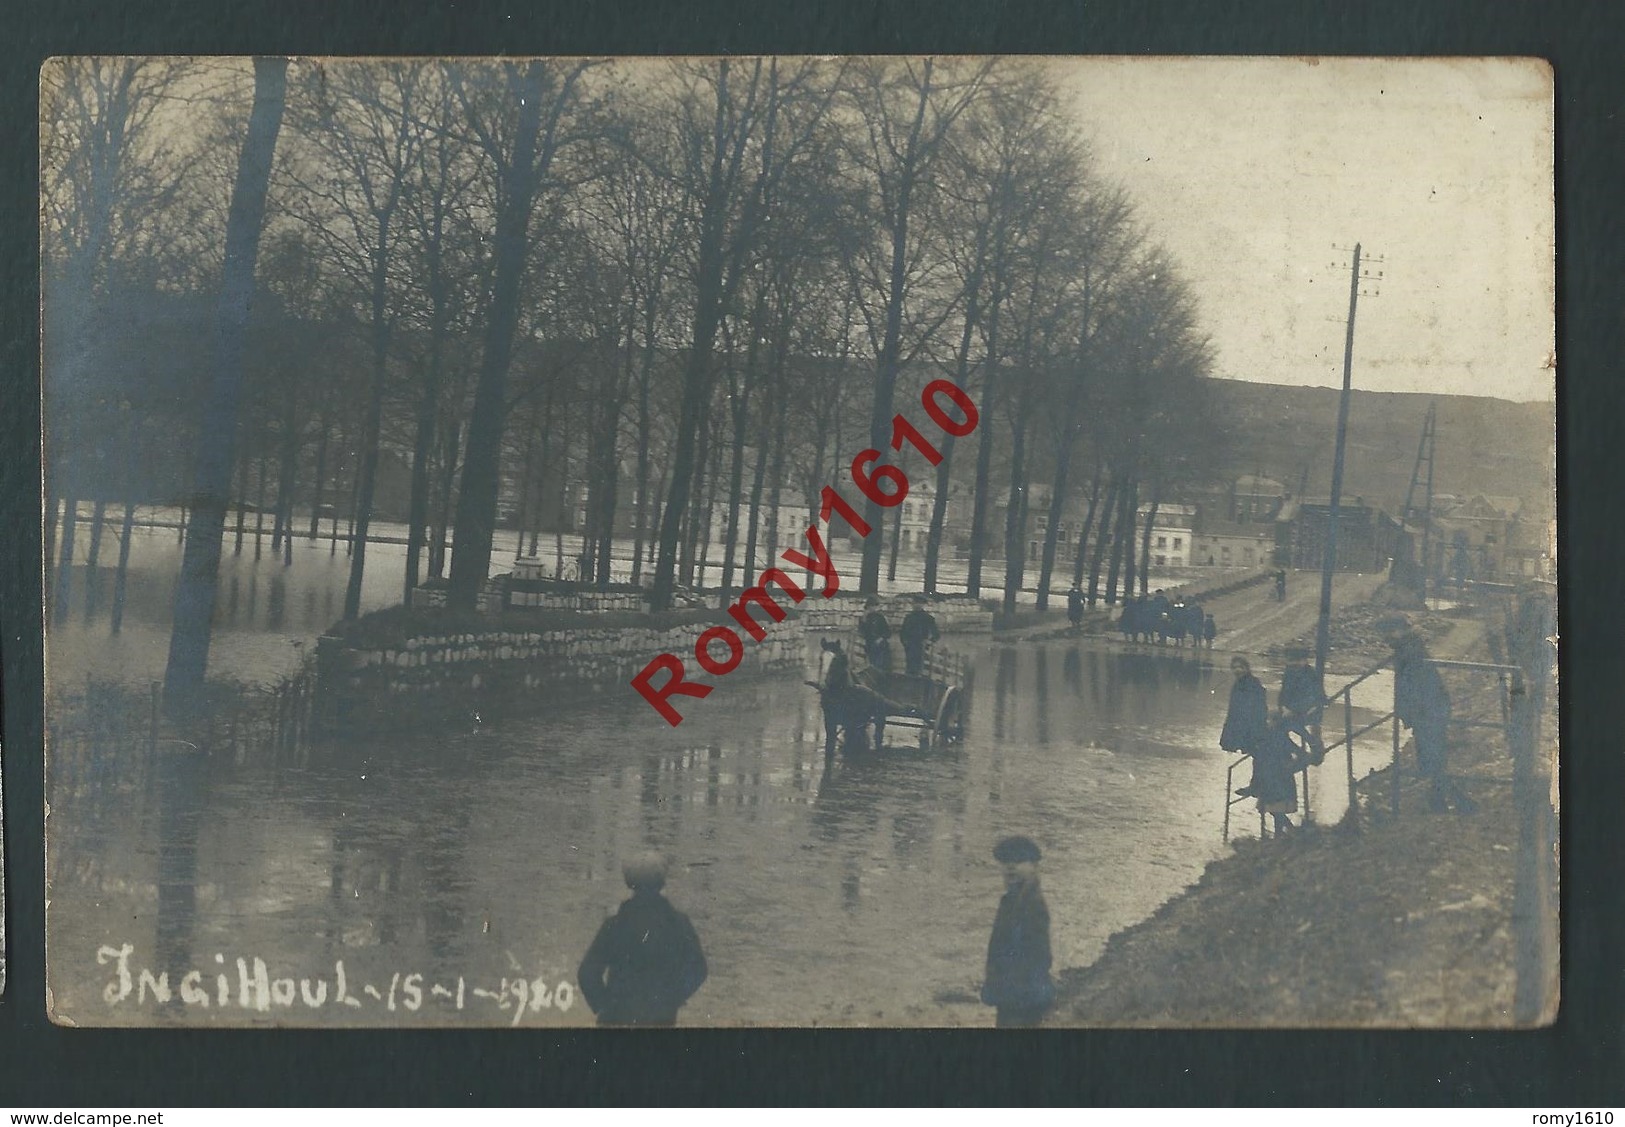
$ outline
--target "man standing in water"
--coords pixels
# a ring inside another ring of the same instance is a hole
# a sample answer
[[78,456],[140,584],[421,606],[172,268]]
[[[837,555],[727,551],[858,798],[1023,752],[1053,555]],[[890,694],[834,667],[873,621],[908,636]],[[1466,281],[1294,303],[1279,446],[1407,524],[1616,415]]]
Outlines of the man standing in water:
[[1039,886],[1037,867],[1041,855],[1038,846],[1024,835],[1003,838],[994,848],[994,858],[1002,864],[1006,891],[1000,902],[989,942],[981,1001],[996,1008],[997,1027],[1037,1026],[1054,1001],[1054,986],[1050,978],[1051,954],[1048,911]]
[[646,851],[624,864],[623,877],[632,894],[601,927],[578,969],[578,980],[584,998],[602,1025],[673,1026],[680,1009],[705,981],[709,970],[696,934],[687,916],[673,907],[661,893],[668,872],[661,855]]

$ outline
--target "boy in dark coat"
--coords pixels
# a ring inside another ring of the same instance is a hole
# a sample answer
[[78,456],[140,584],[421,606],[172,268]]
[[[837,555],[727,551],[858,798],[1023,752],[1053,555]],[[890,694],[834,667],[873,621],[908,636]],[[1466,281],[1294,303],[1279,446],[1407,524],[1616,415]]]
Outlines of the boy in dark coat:
[[1202,636],[1207,649],[1211,650],[1217,633],[1216,622],[1212,614],[1206,615],[1202,630]]
[[939,640],[940,634],[935,618],[926,609],[926,599],[922,596],[916,596],[914,608],[904,618],[899,629],[899,636],[905,652],[906,673],[911,676],[922,675],[926,646]]
[[1052,960],[1049,931],[1049,914],[1039,886],[1037,864],[1041,855],[1037,845],[1024,835],[1001,839],[993,854],[1003,867],[1006,891],[1000,902],[989,942],[981,1001],[996,1008],[997,1027],[1036,1026],[1054,1001],[1054,987],[1049,974]]
[[1309,748],[1316,764],[1324,758],[1324,750],[1319,734],[1321,715],[1324,704],[1324,685],[1308,662],[1309,652],[1307,647],[1294,645],[1286,649],[1288,664],[1284,671],[1278,702],[1287,715],[1290,727],[1300,735]]
[[674,1026],[678,1011],[703,983],[709,971],[697,936],[687,916],[673,907],[660,892],[666,877],[666,864],[659,855],[647,852],[626,863],[622,874],[632,894],[598,931],[579,968],[578,979],[584,998],[602,1025]]
[[1084,605],[1084,598],[1079,584],[1074,584],[1068,594],[1067,613],[1069,622],[1073,630],[1077,630],[1081,625],[1083,619]]

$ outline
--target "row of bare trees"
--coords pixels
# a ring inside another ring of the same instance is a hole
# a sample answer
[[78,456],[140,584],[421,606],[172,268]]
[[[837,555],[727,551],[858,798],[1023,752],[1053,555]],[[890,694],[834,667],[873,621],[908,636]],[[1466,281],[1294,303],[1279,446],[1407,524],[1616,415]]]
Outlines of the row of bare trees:
[[[952,378],[982,405],[979,432],[960,443],[942,438],[924,584],[935,591],[946,554],[968,548],[968,590],[981,595],[985,557],[1003,542],[1003,600],[1012,607],[1026,577],[1030,482],[1048,487],[1038,597],[1046,599],[1059,555],[1073,556],[1076,581],[1133,581],[1137,513],[1200,475],[1213,450],[1200,399],[1210,357],[1188,294],[1119,189],[1095,176],[1068,91],[1039,66],[990,60],[762,58],[657,62],[355,62],[291,64],[271,160],[234,424],[199,410],[220,373],[220,349],[142,347],[214,300],[231,278],[244,149],[257,107],[246,64],[80,58],[52,63],[44,75],[49,513],[162,491],[166,473],[196,517],[201,491],[188,461],[214,437],[224,443],[225,497],[256,495],[272,517],[273,548],[290,560],[296,507],[346,509],[354,525],[345,616],[356,615],[382,483],[404,481],[408,535],[402,598],[447,569],[451,606],[472,608],[490,571],[499,498],[517,490],[520,533],[571,519],[571,483],[582,482],[586,577],[607,584],[617,529],[632,528],[632,574],[663,608],[709,564],[726,588],[748,583],[777,545],[782,506],[817,497],[866,443],[922,478],[932,468],[891,451],[893,417],[930,378]],[[859,589],[876,590],[889,544],[895,572],[897,514],[867,500]],[[1057,544],[1064,517],[1085,489],[1090,500],[1076,548]],[[74,520],[61,530],[58,574],[73,562]],[[161,419],[161,439],[142,438],[131,418]]]

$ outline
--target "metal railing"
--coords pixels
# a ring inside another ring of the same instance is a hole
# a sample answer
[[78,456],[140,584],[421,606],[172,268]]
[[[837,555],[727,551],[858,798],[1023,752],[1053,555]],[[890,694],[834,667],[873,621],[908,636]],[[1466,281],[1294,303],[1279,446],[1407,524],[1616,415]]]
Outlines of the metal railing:
[[[1392,709],[1370,722],[1356,726],[1353,714],[1352,694],[1355,688],[1383,669],[1391,667],[1394,660],[1390,657],[1378,662],[1327,696],[1320,712],[1321,722],[1342,701],[1343,735],[1323,746],[1327,756],[1340,747],[1345,750],[1346,777],[1349,815],[1354,817],[1359,808],[1354,762],[1356,740],[1387,724],[1391,728],[1390,793],[1390,813],[1397,817],[1400,804],[1400,786],[1401,722]],[[1500,722],[1468,720],[1452,716],[1451,728],[1487,728],[1501,730],[1511,748],[1509,701],[1513,683],[1507,679],[1521,672],[1516,665],[1429,658],[1427,663],[1436,668],[1496,674],[1500,685],[1499,698],[1502,718]],[[1235,794],[1234,773],[1250,756],[1243,753],[1227,766],[1223,828],[1223,840],[1228,841],[1232,807],[1249,797]],[[1310,820],[1310,763],[1304,762],[1296,773],[1301,779],[1304,820]],[[1260,837],[1264,836],[1264,812],[1259,810]]]

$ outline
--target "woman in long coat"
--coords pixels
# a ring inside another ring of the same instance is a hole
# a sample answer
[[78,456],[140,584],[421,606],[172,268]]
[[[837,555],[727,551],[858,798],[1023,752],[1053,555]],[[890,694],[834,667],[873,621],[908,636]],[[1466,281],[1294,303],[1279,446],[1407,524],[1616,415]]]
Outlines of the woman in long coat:
[[1227,714],[1220,738],[1220,747],[1226,751],[1250,754],[1261,744],[1266,730],[1267,714],[1266,692],[1262,684],[1251,672],[1250,663],[1244,658],[1236,655],[1231,662],[1231,669],[1235,679],[1231,690]]

